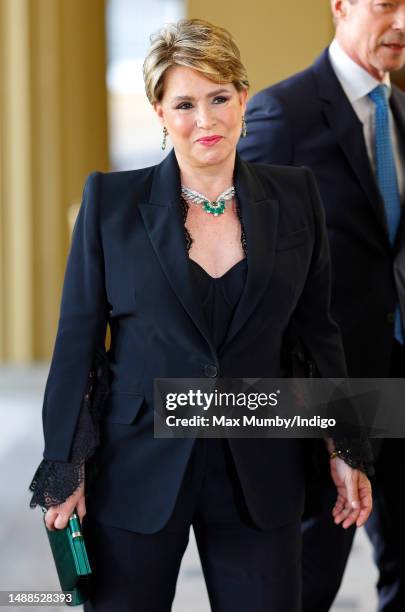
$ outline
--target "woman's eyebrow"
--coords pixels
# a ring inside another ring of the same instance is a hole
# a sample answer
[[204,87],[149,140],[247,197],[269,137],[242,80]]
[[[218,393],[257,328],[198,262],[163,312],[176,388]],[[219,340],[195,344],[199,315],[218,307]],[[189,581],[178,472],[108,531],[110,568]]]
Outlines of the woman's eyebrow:
[[[212,97],[221,94],[230,92],[226,89],[222,88],[210,92],[206,94],[206,97]],[[173,102],[178,101],[191,100],[191,101],[196,99],[192,96],[186,95],[178,95],[180,96],[175,96],[172,100]]]

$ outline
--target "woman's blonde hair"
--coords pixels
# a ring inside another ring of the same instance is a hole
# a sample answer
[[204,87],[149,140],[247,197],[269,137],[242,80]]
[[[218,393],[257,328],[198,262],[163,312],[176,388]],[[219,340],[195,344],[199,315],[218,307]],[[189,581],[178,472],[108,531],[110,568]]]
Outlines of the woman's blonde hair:
[[233,83],[237,90],[241,91],[249,88],[249,84],[246,70],[241,61],[239,49],[226,29],[214,25],[207,21],[200,19],[184,19],[174,23],[168,24],[150,37],[151,45],[143,65],[143,72],[146,94],[151,104],[161,101],[164,93],[164,76],[168,68],[175,65],[189,67],[199,72],[209,79],[217,83]]

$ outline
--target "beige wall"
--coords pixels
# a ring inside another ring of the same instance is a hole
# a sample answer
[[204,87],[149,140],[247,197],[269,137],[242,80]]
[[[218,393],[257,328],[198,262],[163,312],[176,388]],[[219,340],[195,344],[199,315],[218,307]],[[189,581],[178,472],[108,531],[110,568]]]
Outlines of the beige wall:
[[105,84],[105,43],[104,0],[0,0],[0,361],[21,362],[49,358],[55,339],[62,283],[70,237],[67,214],[70,205],[81,198],[84,178],[91,170],[108,170],[107,107]]
[[333,32],[329,0],[250,0],[233,0],[232,2],[224,0],[187,0],[187,16],[205,18],[230,30],[240,48],[243,60],[247,68],[251,84],[252,93],[293,73],[307,66],[331,40]]

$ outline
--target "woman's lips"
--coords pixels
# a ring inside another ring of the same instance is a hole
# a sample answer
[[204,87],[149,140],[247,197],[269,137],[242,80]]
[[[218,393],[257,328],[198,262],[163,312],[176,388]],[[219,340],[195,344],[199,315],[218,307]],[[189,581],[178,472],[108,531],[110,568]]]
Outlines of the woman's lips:
[[400,52],[404,50],[405,49],[405,45],[404,44],[396,43],[384,43],[384,45],[392,50]]
[[204,146],[208,146],[206,147],[212,146],[219,142],[222,138],[222,136],[218,135],[214,135],[216,136],[205,137],[198,139],[197,142]]

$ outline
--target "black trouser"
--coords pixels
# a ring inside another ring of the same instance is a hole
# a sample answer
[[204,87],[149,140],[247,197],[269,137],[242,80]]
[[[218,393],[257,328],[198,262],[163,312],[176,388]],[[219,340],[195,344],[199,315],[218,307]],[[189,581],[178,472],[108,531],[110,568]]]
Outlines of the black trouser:
[[165,612],[171,610],[180,563],[188,542],[190,525],[193,525],[212,610],[218,612],[299,612],[301,596],[301,537],[299,521],[269,530],[259,530],[251,521],[238,480],[228,443],[218,439],[198,439],[194,447],[171,518],[161,531],[151,534],[141,534],[103,524],[87,514],[82,524],[93,572],[90,601],[83,606],[86,612],[109,612],[113,610],[137,612]]
[[218,612],[299,612],[301,596],[301,537],[299,521],[266,531],[258,529],[251,522],[238,481],[228,443],[218,439],[198,439],[194,447],[171,518],[163,529],[153,534],[141,534],[103,524],[87,514],[82,524],[93,572],[90,601],[83,606],[86,612],[110,612],[114,610],[121,612],[165,612],[171,610],[180,563],[188,542],[190,525],[193,525],[212,610]]
[[[374,549],[374,559],[379,571],[378,591],[379,597],[378,612],[405,612],[405,522],[403,518],[403,509],[405,505],[405,492],[403,484],[405,460],[405,440],[401,438],[383,439],[376,464],[376,474],[373,478],[373,511],[365,527]],[[336,499],[336,489],[332,486],[324,489],[318,488],[309,491],[309,495],[319,496],[319,510],[307,513],[303,522],[303,612],[329,612],[340,586],[356,528],[352,527],[347,530],[333,523],[331,511]],[[405,347],[395,342],[389,375],[393,378],[405,378]]]

